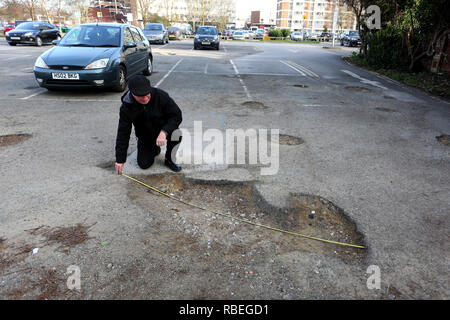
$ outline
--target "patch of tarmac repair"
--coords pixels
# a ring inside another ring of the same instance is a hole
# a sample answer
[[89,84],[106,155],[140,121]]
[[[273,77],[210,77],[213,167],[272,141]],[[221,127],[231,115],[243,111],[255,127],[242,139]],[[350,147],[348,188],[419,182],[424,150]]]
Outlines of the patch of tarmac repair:
[[[134,182],[130,181],[128,197],[147,210],[155,220],[155,227],[151,233],[146,235],[145,243],[153,242],[152,250],[160,250],[162,255],[192,255],[207,264],[220,265],[227,262],[238,263],[245,263],[247,253],[257,253],[259,259],[267,261],[274,255],[292,254],[304,252],[312,252],[339,257],[345,263],[362,263],[366,256],[367,249],[363,249],[327,243],[274,231],[238,221],[178,202]],[[344,211],[329,201],[319,196],[300,194],[290,194],[288,208],[279,208],[269,205],[257,190],[254,182],[209,181],[187,178],[181,174],[167,174],[135,177],[141,181],[186,202],[211,209],[224,214],[281,229],[334,241],[350,243],[364,246],[364,237],[358,232],[355,224],[347,216]],[[311,215],[312,209],[316,213]]]
[[438,141],[448,146],[450,146],[450,135],[448,135],[444,134],[440,136],[436,136],[437,141]]
[[356,86],[347,86],[345,87],[347,90],[356,91],[372,91],[369,89],[364,87]]
[[282,145],[299,145],[304,143],[304,140],[298,137],[293,136],[284,134],[279,134],[279,144]]
[[263,110],[268,108],[264,105],[265,104],[255,101],[247,101],[243,103],[242,104],[242,105],[251,109]]
[[30,134],[13,134],[9,135],[6,135],[0,136],[0,147],[4,147],[16,145],[25,141],[29,139],[32,135]]

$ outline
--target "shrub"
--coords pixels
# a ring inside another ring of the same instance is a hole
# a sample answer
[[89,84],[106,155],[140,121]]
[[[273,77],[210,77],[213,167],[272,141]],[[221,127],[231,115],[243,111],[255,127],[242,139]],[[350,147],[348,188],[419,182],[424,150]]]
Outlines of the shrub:
[[270,30],[268,34],[270,38],[271,37],[282,37],[282,34],[280,30],[278,29],[273,29],[275,30]]
[[288,37],[290,33],[290,29],[281,29],[282,38],[283,37]]

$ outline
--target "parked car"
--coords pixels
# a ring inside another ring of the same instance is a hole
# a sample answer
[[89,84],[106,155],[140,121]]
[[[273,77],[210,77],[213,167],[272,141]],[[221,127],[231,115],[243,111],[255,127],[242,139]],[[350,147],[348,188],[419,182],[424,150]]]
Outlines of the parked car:
[[264,29],[257,29],[255,33],[254,39],[256,39],[263,40],[265,36],[266,33]]
[[177,27],[168,27],[167,30],[168,30],[168,34],[169,40],[179,40],[181,36],[181,30]]
[[13,24],[9,24],[5,25],[3,32],[4,32],[4,35],[6,35],[6,33],[15,28],[15,25]]
[[241,30],[236,30],[233,34],[232,40],[233,39],[234,40],[244,40],[245,38],[244,32]]
[[16,27],[12,30],[6,33],[6,39],[9,45],[14,46],[17,44],[33,44],[37,46],[41,46],[44,44],[51,44],[53,40],[57,40],[61,38],[59,31],[55,26],[45,22],[37,21],[32,21],[30,22],[25,22]]
[[296,31],[292,33],[291,32],[290,39],[294,41],[299,41],[303,40],[303,36],[301,32]]
[[316,33],[310,33],[312,34],[308,34],[306,38],[307,40],[314,41],[318,41],[318,39],[319,35]]
[[217,50],[219,50],[220,42],[220,38],[218,34],[217,30],[215,26],[203,26],[199,27],[196,34],[194,38],[194,49],[196,50],[203,47],[212,47],[216,49]]
[[225,30],[224,35],[225,37],[232,38],[234,31],[235,30]]
[[349,30],[345,31],[341,39],[341,46],[351,46],[349,47],[360,45],[361,43],[359,33],[357,30]]
[[60,88],[111,87],[116,91],[125,91],[128,79],[135,74],[142,73],[147,76],[151,75],[153,70],[153,57],[149,42],[140,28],[127,24],[105,23],[90,23],[80,25],[73,28],[59,41],[54,41],[56,46],[40,55],[35,62],[34,71],[35,77],[39,85],[50,90]]
[[169,38],[167,29],[165,28],[163,24],[152,23],[150,24],[145,25],[144,30],[143,29],[144,34],[150,43],[158,43],[162,44],[167,43],[169,42]]
[[330,41],[331,38],[332,40],[332,35],[331,33],[323,32],[318,36],[318,40],[321,41],[328,41],[326,42]]

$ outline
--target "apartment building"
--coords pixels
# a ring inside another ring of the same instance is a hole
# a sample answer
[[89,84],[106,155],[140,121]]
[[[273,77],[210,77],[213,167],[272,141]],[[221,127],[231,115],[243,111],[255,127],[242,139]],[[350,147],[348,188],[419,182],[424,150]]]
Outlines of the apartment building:
[[302,31],[310,33],[315,33],[322,32],[325,28],[331,32],[333,25],[333,18],[335,13],[337,13],[336,32],[353,29],[356,27],[356,18],[352,11],[345,4],[340,4],[340,0],[277,0],[277,12],[276,23],[277,27],[290,29],[294,31]]

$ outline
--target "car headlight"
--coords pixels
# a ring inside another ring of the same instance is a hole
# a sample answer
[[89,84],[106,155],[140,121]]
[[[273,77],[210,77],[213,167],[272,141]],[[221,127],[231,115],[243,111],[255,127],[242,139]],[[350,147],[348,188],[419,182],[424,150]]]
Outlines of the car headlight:
[[199,39],[199,35],[197,35],[193,38],[198,39]]
[[36,60],[35,65],[35,67],[49,69],[49,68],[42,58],[40,57],[39,56]]
[[95,61],[91,63],[83,69],[96,69],[105,68],[107,65],[109,61],[109,58],[103,58],[105,59],[100,59]]
[[26,37],[34,36],[33,35],[33,33],[31,32],[29,32],[23,35]]

